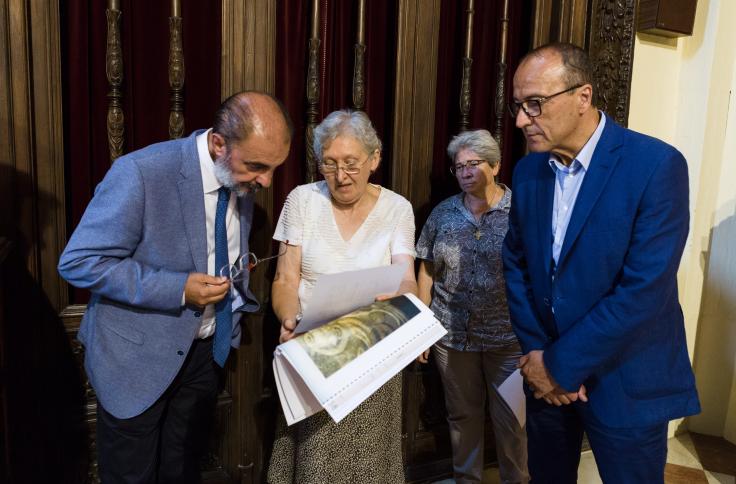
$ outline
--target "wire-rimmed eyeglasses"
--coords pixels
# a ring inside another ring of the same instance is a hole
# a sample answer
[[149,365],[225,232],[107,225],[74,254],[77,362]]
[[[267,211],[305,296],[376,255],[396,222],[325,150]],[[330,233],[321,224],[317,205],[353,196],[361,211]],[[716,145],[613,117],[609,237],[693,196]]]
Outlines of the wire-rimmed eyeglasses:
[[472,160],[468,160],[464,163],[456,163],[450,166],[449,170],[453,175],[457,175],[461,172],[465,170],[471,169],[475,170],[479,165],[486,162],[486,160],[478,159],[474,159]]
[[257,265],[269,260],[277,258],[285,254],[288,240],[279,245],[281,246],[278,254],[263,258],[259,258],[252,252],[240,255],[232,264],[228,264],[220,268],[219,273],[218,271],[219,276],[228,278],[232,282],[237,282],[243,279],[247,272],[252,272]]
[[523,110],[526,115],[531,118],[537,117],[542,114],[542,105],[555,97],[582,87],[583,84],[579,84],[559,92],[546,96],[529,99],[519,102],[513,101],[513,100],[508,103],[508,108],[512,117],[516,118],[520,110]]
[[340,164],[334,160],[328,159],[322,161],[319,166],[321,173],[325,175],[331,175],[336,173],[341,168],[346,174],[353,175],[358,174],[361,170],[362,166],[371,158],[372,154],[370,154],[362,161],[350,160],[345,162],[344,164]]

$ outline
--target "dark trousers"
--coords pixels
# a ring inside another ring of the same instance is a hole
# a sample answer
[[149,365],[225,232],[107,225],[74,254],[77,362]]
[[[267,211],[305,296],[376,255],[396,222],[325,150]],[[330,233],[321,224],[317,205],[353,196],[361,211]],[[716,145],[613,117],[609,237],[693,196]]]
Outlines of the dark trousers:
[[631,428],[612,428],[604,425],[594,417],[584,402],[558,407],[528,396],[527,404],[528,465],[533,484],[549,483],[554,484],[576,483],[583,433],[587,435],[603,483],[628,484],[652,484],[663,483],[667,451],[667,422],[651,426]]
[[195,341],[179,373],[160,399],[140,415],[127,419],[117,419],[98,404],[97,429],[98,470],[102,483],[200,483],[199,463],[208,441],[217,394],[221,385],[222,371],[214,362],[212,355],[212,338]]

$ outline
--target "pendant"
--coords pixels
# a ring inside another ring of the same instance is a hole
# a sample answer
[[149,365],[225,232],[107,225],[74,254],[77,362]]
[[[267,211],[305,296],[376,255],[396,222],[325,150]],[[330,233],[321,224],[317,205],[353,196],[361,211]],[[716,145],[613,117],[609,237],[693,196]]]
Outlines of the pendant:
[[481,229],[476,229],[474,233],[474,236],[476,240],[479,240],[481,238],[482,234],[480,230]]

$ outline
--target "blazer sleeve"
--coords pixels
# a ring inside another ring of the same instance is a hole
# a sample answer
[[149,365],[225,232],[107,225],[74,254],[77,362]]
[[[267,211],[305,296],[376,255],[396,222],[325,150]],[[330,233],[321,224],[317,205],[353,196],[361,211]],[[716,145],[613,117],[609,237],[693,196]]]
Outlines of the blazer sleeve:
[[534,350],[543,350],[547,346],[548,340],[544,327],[536,310],[533,305],[533,296],[526,258],[522,242],[518,198],[519,188],[515,185],[512,190],[513,195],[509,215],[509,224],[502,248],[502,257],[508,304],[511,323],[524,354]]
[[60,258],[58,269],[62,277],[74,286],[88,290],[97,295],[138,308],[171,312],[180,312],[182,296],[188,273],[172,271],[144,264],[134,259],[133,255],[143,235],[143,220],[145,203],[144,181],[136,164],[131,159],[120,159],[115,162],[103,180],[97,187],[93,198]]
[[644,189],[635,217],[628,251],[624,260],[620,278],[607,295],[598,301],[584,317],[563,334],[544,353],[545,364],[557,382],[564,388],[571,391],[577,388],[598,369],[615,360],[633,339],[657,322],[664,301],[677,297],[676,274],[685,244],[689,227],[688,178],[686,160],[674,149],[665,154],[652,173]]

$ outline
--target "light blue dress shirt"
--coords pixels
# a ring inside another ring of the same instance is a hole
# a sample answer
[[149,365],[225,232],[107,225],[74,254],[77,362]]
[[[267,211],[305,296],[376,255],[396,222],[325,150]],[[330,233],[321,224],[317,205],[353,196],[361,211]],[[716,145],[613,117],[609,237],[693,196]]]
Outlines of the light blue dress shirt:
[[555,155],[550,155],[549,164],[555,175],[555,181],[554,202],[552,216],[552,232],[553,236],[552,247],[552,256],[556,266],[558,261],[569,222],[581,187],[596,147],[605,126],[606,116],[600,111],[600,120],[597,128],[569,166],[565,166]]

